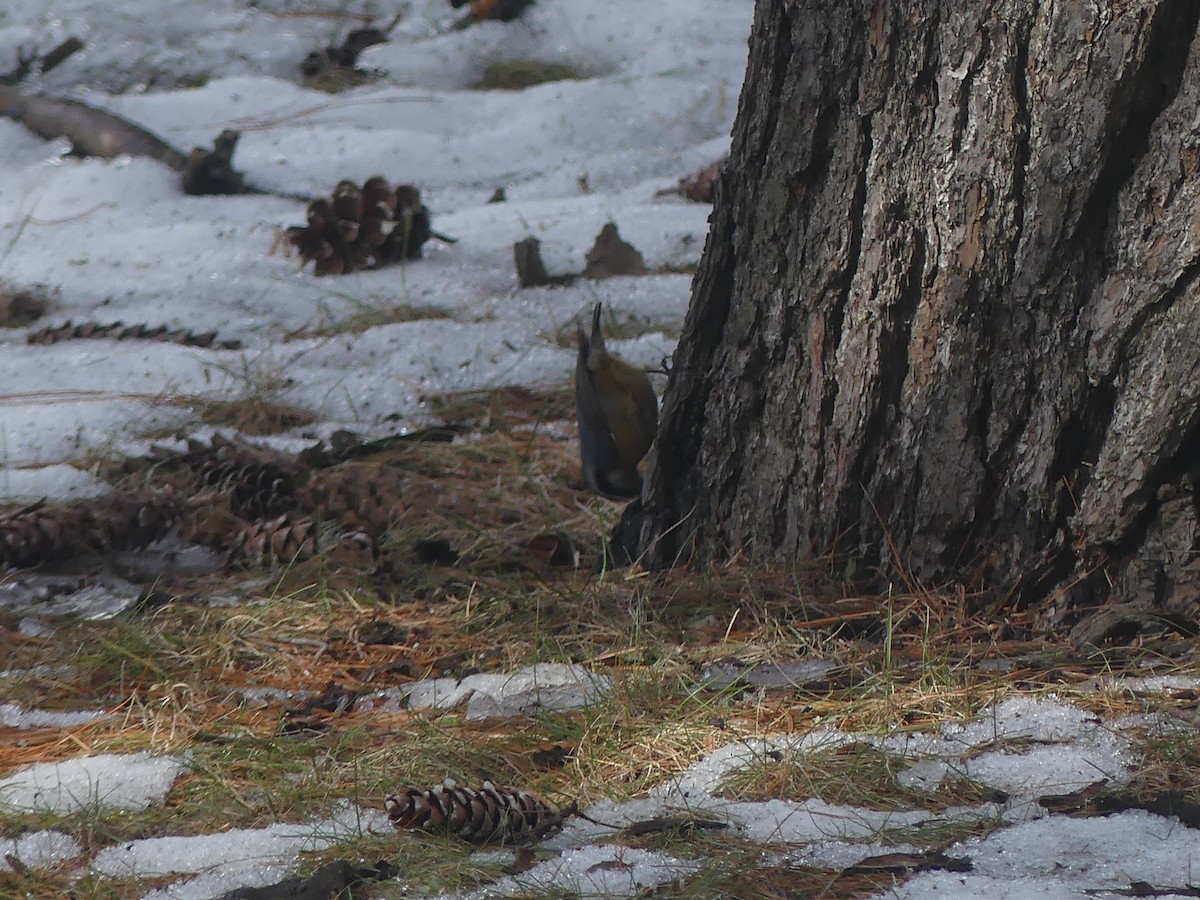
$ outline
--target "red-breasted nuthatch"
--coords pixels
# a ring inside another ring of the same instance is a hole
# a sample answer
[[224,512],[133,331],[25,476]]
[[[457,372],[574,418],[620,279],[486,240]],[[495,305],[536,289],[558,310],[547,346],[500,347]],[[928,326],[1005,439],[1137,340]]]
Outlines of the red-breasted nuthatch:
[[621,360],[607,351],[601,329],[601,303],[594,306],[590,338],[578,328],[578,353],[576,373],[576,397],[583,479],[590,489],[610,499],[630,499],[641,494],[642,480],[637,467],[655,438],[658,422],[657,398],[646,373]]

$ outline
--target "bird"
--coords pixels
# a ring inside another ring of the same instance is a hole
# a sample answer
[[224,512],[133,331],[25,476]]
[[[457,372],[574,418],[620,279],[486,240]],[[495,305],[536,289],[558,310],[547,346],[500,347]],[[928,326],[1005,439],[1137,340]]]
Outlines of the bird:
[[576,405],[580,438],[581,467],[584,481],[589,489],[610,499],[627,500],[641,495],[642,479],[637,466],[649,449],[656,435],[658,423],[657,399],[647,374],[615,356],[606,349],[601,323],[602,303],[596,303],[593,309],[590,336],[578,327],[578,354],[576,368]]

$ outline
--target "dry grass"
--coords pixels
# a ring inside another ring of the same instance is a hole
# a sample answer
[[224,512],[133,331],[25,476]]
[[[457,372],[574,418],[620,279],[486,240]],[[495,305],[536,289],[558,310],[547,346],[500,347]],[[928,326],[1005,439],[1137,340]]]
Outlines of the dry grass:
[[[229,384],[213,395],[193,395],[170,392],[140,397],[152,408],[167,408],[185,411],[187,421],[206,425],[232,428],[245,435],[254,436],[271,435],[312,424],[318,419],[311,411],[297,406],[283,399],[292,382],[272,360],[264,357],[252,360],[245,357],[236,365],[214,365],[213,370],[222,374]],[[187,431],[177,420],[168,426],[149,428],[140,435],[151,440],[180,436]]]
[[[618,314],[607,307],[604,312],[602,326],[607,340],[612,341],[630,340],[648,334],[665,334],[669,337],[678,337],[678,331],[650,318],[631,314]],[[578,322],[566,322],[547,335],[552,342],[563,348],[574,348],[577,343]],[[664,270],[662,274],[678,274],[673,271]]]
[[[971,799],[971,792],[955,793],[951,798],[903,787],[896,778],[906,765],[902,760],[867,744],[852,743],[833,749],[815,752],[776,752],[757,763],[736,772],[727,782],[723,795],[736,800],[801,799],[813,797],[832,804],[861,806],[869,809],[890,810],[919,808],[942,810]],[[977,799],[983,799],[984,792],[976,788]]]
[[431,396],[427,400],[430,413],[443,421],[480,431],[513,430],[524,426],[533,427],[543,423],[560,423],[574,417],[574,394],[569,388],[549,389],[535,389],[520,387],[504,387],[498,389],[461,392]]
[[527,59],[521,60],[498,61],[489,64],[479,80],[469,87],[476,90],[518,90],[549,82],[568,80],[576,80],[586,77],[584,73],[568,64]]
[[230,400],[210,399],[195,400],[190,404],[196,411],[198,419],[202,424],[233,427],[243,434],[255,436],[273,434],[308,425],[316,421],[317,417],[307,410],[263,397],[253,397]]
[[289,333],[287,337],[291,339],[332,337],[342,334],[360,334],[373,328],[393,324],[451,318],[448,312],[436,307],[418,304],[392,303],[377,305],[340,293],[339,298],[354,305],[356,311],[343,318],[336,318],[330,313],[326,314],[323,321],[318,325]]
[[[825,559],[768,571],[737,562],[703,572],[604,570],[604,541],[621,508],[583,492],[568,426],[569,395],[506,391],[446,398],[440,414],[481,431],[452,443],[403,444],[359,465],[399,469],[440,497],[397,525],[385,542],[380,572],[334,571],[319,559],[278,572],[177,576],[156,587],[173,601],[104,621],[59,623],[53,637],[22,636],[6,618],[0,668],[17,673],[0,679],[5,698],[45,709],[105,708],[114,714],[93,724],[67,729],[0,730],[0,775],[32,762],[69,759],[85,752],[192,752],[194,770],[176,785],[166,806],[136,814],[0,815],[0,837],[51,826],[73,834],[89,852],[117,840],[264,825],[322,815],[341,798],[376,808],[387,793],[452,777],[465,785],[487,779],[531,789],[560,802],[634,798],[719,746],[760,736],[829,726],[870,733],[934,729],[1018,692],[1055,692],[1109,716],[1150,708],[1149,698],[1095,687],[1110,662],[1082,657],[1060,642],[1004,640],[1030,625],[1022,615],[976,612],[977,598],[910,587],[879,597],[842,581],[843,564]],[[350,697],[428,677],[507,671],[547,660],[574,662],[614,678],[612,692],[586,710],[499,721],[468,721],[455,708],[382,713],[352,704],[338,713],[303,701],[302,694]],[[881,809],[952,806],[947,794],[921,794],[896,783],[898,760],[858,743],[832,752],[768,759],[730,779],[727,791],[740,798],[807,797]],[[628,839],[706,860],[704,871],[672,896],[867,896],[892,878],[763,866],[760,848],[719,832]],[[306,869],[339,855],[372,862],[385,857],[418,876],[422,890],[453,890],[496,877],[499,869],[470,861],[468,848],[430,837],[366,838],[305,859]],[[707,688],[703,669],[714,661],[777,662],[816,657],[840,664],[838,677],[808,689]],[[1200,801],[1200,760],[1190,744],[1168,733],[1147,743],[1144,790],[1181,789]],[[135,897],[152,885],[70,880],[66,873],[0,875],[0,895],[104,897]],[[564,534],[579,554],[579,564],[548,565],[536,538]],[[450,564],[422,562],[418,541],[441,540],[458,554]],[[954,785],[954,806],[967,794],[984,799],[976,785]],[[279,688],[276,698],[246,700],[249,688]],[[240,597],[235,605],[213,607],[205,599],[222,594]],[[930,841],[944,844],[963,836],[961,826]],[[1003,674],[980,664],[1008,660]],[[369,896],[400,896],[393,885]]]

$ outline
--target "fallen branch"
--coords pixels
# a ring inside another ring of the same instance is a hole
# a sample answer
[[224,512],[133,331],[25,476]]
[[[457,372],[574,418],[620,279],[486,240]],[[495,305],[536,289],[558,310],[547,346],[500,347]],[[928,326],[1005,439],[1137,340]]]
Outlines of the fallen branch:
[[40,137],[47,139],[66,137],[77,154],[108,159],[122,155],[145,156],[159,160],[175,171],[183,173],[187,165],[187,156],[147,130],[121,117],[76,100],[53,98],[34,93],[23,92],[12,86],[0,84],[0,114],[19,122]]
[[83,42],[75,36],[68,38],[44,55],[30,54],[18,51],[18,64],[8,73],[0,76],[0,85],[15,85],[21,83],[36,65],[41,75],[51,71],[83,47]]

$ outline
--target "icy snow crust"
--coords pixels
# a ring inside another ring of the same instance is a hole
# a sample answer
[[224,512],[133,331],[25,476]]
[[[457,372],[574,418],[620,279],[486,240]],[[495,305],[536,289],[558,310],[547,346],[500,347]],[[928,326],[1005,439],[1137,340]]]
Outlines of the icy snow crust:
[[0,727],[24,729],[37,728],[66,728],[90,723],[104,716],[104,711],[82,711],[60,712],[32,709],[26,709],[15,703],[2,703],[0,707]]
[[469,720],[532,714],[542,711],[564,711],[586,706],[608,690],[610,679],[579,666],[546,662],[509,674],[476,674],[461,679],[441,678],[414,682],[365,696],[358,703],[359,710],[377,708],[386,712],[406,708],[449,708],[465,706],[464,717]]
[[31,869],[48,867],[78,857],[82,852],[82,848],[76,840],[68,835],[55,831],[38,831],[28,833],[14,839],[0,839],[0,872],[13,871],[14,867],[9,860],[15,860],[19,864]]
[[[298,85],[298,60],[331,40],[338,2],[319,0],[304,7],[327,16],[296,16],[286,3],[187,2],[67,0],[48,11],[42,0],[17,0],[0,13],[0,64],[22,47],[48,48],[68,34],[83,36],[88,48],[33,85],[48,92],[71,93],[143,125],[185,151],[234,126],[243,132],[233,163],[256,186],[312,196],[327,195],[339,179],[377,175],[418,184],[440,230],[460,243],[426,245],[426,258],[407,266],[318,280],[278,245],[280,228],[304,222],[304,204],[271,196],[184,197],[176,174],[149,158],[105,160],[66,158],[64,141],[40,141],[15,122],[0,118],[0,278],[17,286],[46,285],[54,309],[36,328],[70,319],[170,325],[242,340],[242,351],[207,350],[133,341],[71,341],[28,348],[24,329],[0,330],[0,494],[13,498],[79,497],[103,488],[71,465],[93,450],[137,451],[145,434],[187,424],[189,398],[245,396],[265,383],[286,384],[278,398],[321,415],[318,433],[346,426],[367,434],[419,424],[424,395],[510,384],[563,384],[571,377],[573,352],[558,339],[598,299],[622,318],[639,317],[647,334],[614,344],[628,359],[654,366],[670,352],[687,303],[690,276],[667,274],[517,291],[511,244],[534,234],[551,272],[578,272],[600,227],[611,218],[654,271],[696,264],[707,232],[708,207],[655,193],[724,154],[744,68],[751,2],[743,0],[650,4],[558,0],[536,4],[520,22],[451,30],[456,13],[442,0],[414,0],[388,44],[368,49],[360,63],[386,71],[386,78],[335,96]],[[572,64],[582,77],[517,91],[466,91],[492,62],[528,58]],[[398,306],[432,307],[448,316],[328,335],[351,316]],[[487,204],[495,187],[505,187],[508,203]],[[154,86],[199,82],[204,86],[157,91]]]
[[10,812],[50,812],[66,814],[97,808],[107,808],[137,811],[162,803],[178,776],[188,769],[187,757],[153,756],[147,752],[128,755],[101,754],[57,763],[38,763],[22,769],[0,781],[0,809]]

